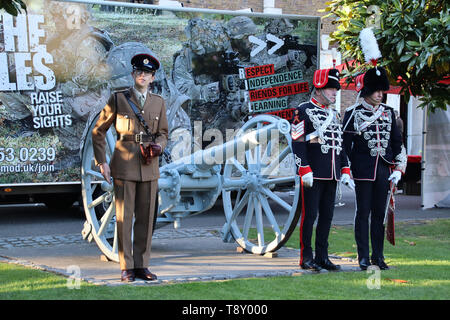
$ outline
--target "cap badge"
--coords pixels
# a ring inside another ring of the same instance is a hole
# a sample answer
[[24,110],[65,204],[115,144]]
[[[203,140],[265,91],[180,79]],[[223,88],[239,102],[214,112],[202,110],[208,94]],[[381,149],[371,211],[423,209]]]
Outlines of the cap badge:
[[144,64],[148,64],[149,62],[149,60],[148,59],[144,59],[143,62]]

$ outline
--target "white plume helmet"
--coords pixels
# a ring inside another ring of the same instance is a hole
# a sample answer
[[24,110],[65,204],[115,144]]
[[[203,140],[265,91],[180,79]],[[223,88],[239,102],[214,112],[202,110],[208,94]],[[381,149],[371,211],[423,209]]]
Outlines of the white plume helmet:
[[[381,58],[382,56],[380,51],[378,45],[376,38],[373,32],[372,28],[364,28],[360,33],[360,42],[362,50],[366,63],[372,63],[375,68],[377,67],[377,59]],[[380,75],[378,69],[376,69],[377,75]]]

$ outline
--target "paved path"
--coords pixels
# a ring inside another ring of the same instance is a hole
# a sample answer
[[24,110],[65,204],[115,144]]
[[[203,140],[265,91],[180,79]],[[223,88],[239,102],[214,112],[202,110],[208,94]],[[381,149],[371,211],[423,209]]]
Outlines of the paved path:
[[[272,258],[237,252],[235,243],[223,243],[219,235],[219,228],[193,229],[159,231],[153,240],[151,262],[151,270],[158,275],[159,279],[151,282],[137,281],[132,285],[158,285],[172,283],[195,281],[209,281],[229,279],[274,276],[291,276],[309,271],[300,270],[298,266],[299,253],[296,249],[283,248],[277,251],[277,257]],[[95,284],[114,285],[122,285],[119,278],[120,272],[118,264],[101,260],[101,253],[95,244],[84,241],[76,233],[63,236],[29,237],[17,238],[6,238],[0,239],[0,261],[20,264],[72,277],[77,272],[81,279]],[[359,270],[354,260],[335,257],[331,260],[342,265],[344,271],[352,271]]]
[[[177,282],[223,280],[227,279],[286,275],[290,276],[307,272],[298,268],[299,250],[284,248],[277,251],[278,256],[273,258],[237,252],[235,243],[223,243],[219,235],[224,219],[220,203],[210,211],[197,216],[187,218],[182,223],[181,229],[174,229],[169,225],[156,231],[152,245],[151,270],[158,275],[159,280],[151,282],[137,281],[132,285],[158,285]],[[119,264],[101,260],[101,253],[96,244],[87,242],[82,239],[80,231],[84,222],[82,218],[66,217],[47,218],[40,222],[36,217],[33,221],[23,217],[11,215],[0,216],[0,261],[21,264],[69,276],[79,275],[81,279],[97,284],[121,285]],[[420,210],[420,197],[398,195],[397,201],[396,221],[433,219],[438,218],[450,218],[450,209]],[[343,195],[341,202],[346,205],[336,207],[333,224],[352,224],[354,215],[354,196],[348,192]],[[355,260],[331,257],[331,261],[343,265],[343,271],[356,271],[360,269]],[[36,211],[43,210],[42,207],[35,207]]]

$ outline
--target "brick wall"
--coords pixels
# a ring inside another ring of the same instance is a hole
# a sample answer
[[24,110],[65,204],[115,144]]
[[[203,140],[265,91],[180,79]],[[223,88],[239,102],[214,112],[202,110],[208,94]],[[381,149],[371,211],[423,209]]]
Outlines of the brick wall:
[[223,0],[207,1],[209,0],[184,0],[182,1],[178,1],[183,3],[184,7],[201,8],[215,9],[222,10],[237,10],[249,8],[252,8],[254,12],[263,12],[263,0],[243,0],[239,1]]
[[[217,0],[213,1],[207,0],[177,0],[182,3],[183,3],[184,7],[216,9],[221,10],[237,10],[249,8],[253,8],[253,12],[263,12],[263,6],[264,0],[242,0],[238,1],[228,0]],[[317,10],[326,8],[325,3],[330,0],[275,0],[275,8],[281,8],[284,14],[294,14],[314,16],[322,16],[326,14]],[[322,19],[322,27],[321,34],[328,34],[334,31],[331,18]],[[158,4],[159,0],[152,0],[153,4]],[[144,1],[146,0],[135,0],[135,2]]]
[[[263,0],[242,0],[240,1],[224,0],[209,1],[205,0],[185,0],[181,1],[185,7],[207,8],[212,9],[219,9],[236,10],[248,8],[252,8],[254,12],[263,12]],[[325,14],[317,11],[320,9],[324,9],[326,7],[325,2],[329,0],[275,0],[275,7],[283,9],[283,13],[316,16],[322,16]],[[333,31],[334,27],[331,23],[332,19],[327,18],[323,22],[323,26],[322,33],[326,34]]]

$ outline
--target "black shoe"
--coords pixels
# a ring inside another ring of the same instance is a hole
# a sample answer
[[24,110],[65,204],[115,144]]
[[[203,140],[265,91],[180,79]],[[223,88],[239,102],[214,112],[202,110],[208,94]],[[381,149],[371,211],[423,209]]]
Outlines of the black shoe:
[[378,266],[380,269],[381,270],[388,270],[389,268],[389,267],[385,262],[383,258],[379,258],[377,259],[373,259],[372,258],[371,263],[374,265]]
[[318,265],[312,260],[310,260],[303,262],[300,266],[302,267],[300,268],[307,270],[320,271],[322,268]]
[[362,271],[363,270],[367,270],[367,269],[370,265],[369,258],[361,258],[363,259],[359,260],[359,265]]
[[136,278],[142,279],[143,280],[150,281],[157,280],[157,276],[149,271],[147,268],[135,268],[134,270]]
[[337,265],[333,264],[328,258],[324,261],[320,262],[316,262],[316,264],[322,268],[327,270],[330,271],[337,271],[341,270],[341,266],[339,265]]
[[135,274],[133,270],[131,269],[129,270],[122,270],[121,275],[121,281],[124,282],[134,282],[135,280]]

